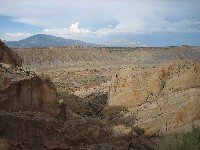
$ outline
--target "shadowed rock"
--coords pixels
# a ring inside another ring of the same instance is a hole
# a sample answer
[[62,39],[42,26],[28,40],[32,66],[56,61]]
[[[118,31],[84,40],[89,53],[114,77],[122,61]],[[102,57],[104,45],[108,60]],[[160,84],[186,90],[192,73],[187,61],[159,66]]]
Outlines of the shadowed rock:
[[22,66],[22,59],[14,52],[9,48],[0,40],[0,63],[10,64],[14,66]]

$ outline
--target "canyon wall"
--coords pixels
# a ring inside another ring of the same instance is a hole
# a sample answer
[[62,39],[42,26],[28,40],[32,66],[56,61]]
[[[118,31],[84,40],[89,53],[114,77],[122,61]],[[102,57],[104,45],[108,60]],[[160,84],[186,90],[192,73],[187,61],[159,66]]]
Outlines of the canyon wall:
[[145,130],[146,134],[150,134],[159,132],[164,133],[168,133],[176,131],[187,131],[193,125],[200,125],[200,111],[199,107],[200,103],[200,63],[195,61],[189,60],[177,60],[169,63],[157,66],[147,67],[134,67],[132,66],[121,69],[118,74],[114,75],[112,80],[112,84],[110,88],[110,91],[108,103],[108,107],[121,107],[128,111],[121,112],[121,116],[116,116],[115,120],[116,119],[122,117],[128,118],[134,116],[135,120],[127,123],[123,122],[126,124],[132,125],[132,127],[139,127]]
[[200,60],[200,47],[181,46],[181,47],[164,47],[152,48],[110,48],[90,47],[73,46],[69,47],[57,47],[35,48],[29,48],[13,49],[23,60],[23,66],[28,67],[41,68],[46,67],[48,68],[61,66],[62,67],[70,65],[74,66],[79,65],[97,65],[116,64],[121,65],[119,64],[142,63],[152,63],[166,62],[180,58],[183,59],[187,59]]

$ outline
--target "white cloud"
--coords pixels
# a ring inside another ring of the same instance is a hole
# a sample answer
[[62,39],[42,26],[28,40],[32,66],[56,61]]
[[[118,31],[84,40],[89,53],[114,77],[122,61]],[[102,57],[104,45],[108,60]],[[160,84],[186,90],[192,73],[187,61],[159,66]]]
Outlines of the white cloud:
[[116,18],[117,19],[119,23],[118,25],[114,27],[102,28],[98,29],[94,34],[101,36],[106,35],[112,34],[129,33],[139,34],[143,33],[147,33],[166,32],[200,32],[200,30],[193,27],[192,26],[199,23],[200,22],[194,22],[190,20],[186,19],[181,20],[176,22],[171,22],[166,20],[162,18],[152,14],[152,16],[148,18],[146,18],[146,16],[141,15],[140,17],[134,16],[134,14],[129,18],[127,18],[124,16]]
[[43,30],[42,32],[46,34],[57,35],[55,36],[66,37],[71,37],[69,38],[76,37],[82,37],[87,36],[93,32],[91,31],[87,28],[80,28],[79,26],[79,22],[77,22],[73,24],[72,23],[70,27],[66,28],[51,28],[53,29],[48,28]]
[[[14,21],[12,22],[17,22],[30,25],[36,25],[37,27],[38,23],[35,19],[27,18],[15,18],[10,20]],[[41,23],[41,22],[40,21],[40,23]]]
[[18,32],[20,33],[5,33],[5,37],[11,40],[17,40],[31,36],[31,34],[29,33],[22,33]]
[[71,25],[68,30],[73,33],[83,34],[87,34],[92,32],[88,29],[86,28],[79,28],[79,22],[75,22],[77,23]]
[[101,37],[112,34],[116,34],[133,33],[137,34],[144,33],[168,32],[200,32],[200,30],[194,29],[188,29],[195,23],[193,22],[185,19],[178,22],[173,22],[167,21],[162,18],[160,18],[156,16],[152,16],[149,22],[146,22],[143,20],[148,19],[144,16],[139,17],[132,15],[131,17],[132,19],[124,17],[125,16],[116,17],[117,21],[118,20],[119,24],[115,26],[116,27],[110,25],[109,24],[107,28],[100,28],[96,30],[95,31],[88,27],[89,28],[80,28],[79,26],[79,22],[70,25],[69,27],[65,28],[48,28],[43,30],[42,33],[49,34],[62,37],[69,38],[80,38],[89,37],[87,38],[96,37]]

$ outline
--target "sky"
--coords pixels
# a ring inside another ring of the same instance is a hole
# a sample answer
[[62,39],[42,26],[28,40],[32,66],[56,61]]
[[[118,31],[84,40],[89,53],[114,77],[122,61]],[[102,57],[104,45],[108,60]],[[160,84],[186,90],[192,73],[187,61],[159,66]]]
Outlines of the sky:
[[4,40],[11,41],[19,40],[36,34],[45,34],[54,35],[59,37],[63,37],[67,39],[76,39],[88,42],[101,44],[108,41],[124,39],[126,40],[139,42],[147,46],[164,46],[189,45],[200,46],[200,0],[0,0],[0,38]]

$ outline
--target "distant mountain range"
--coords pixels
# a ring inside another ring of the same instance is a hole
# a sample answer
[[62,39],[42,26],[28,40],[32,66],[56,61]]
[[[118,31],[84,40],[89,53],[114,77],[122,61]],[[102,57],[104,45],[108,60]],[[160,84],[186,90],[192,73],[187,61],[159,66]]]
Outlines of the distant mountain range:
[[108,47],[147,47],[141,43],[137,41],[130,41],[126,39],[116,39],[118,40],[114,40],[106,42],[105,42],[104,46],[105,45]]
[[23,48],[40,47],[45,47],[62,46],[99,46],[96,44],[88,43],[78,40],[69,39],[65,39],[63,38],[50,35],[42,34],[37,34],[21,40],[17,41],[7,41],[4,43],[8,44],[6,45],[12,48]]
[[145,47],[144,45],[137,41],[130,41],[125,39],[125,40],[120,39],[116,40],[108,41],[100,45],[100,44],[91,43],[87,43],[79,40],[67,39],[50,35],[42,34],[37,34],[21,40],[17,41],[5,41],[5,42],[8,47],[15,48],[23,48],[42,47],[48,47],[67,46],[87,46],[106,47]]

